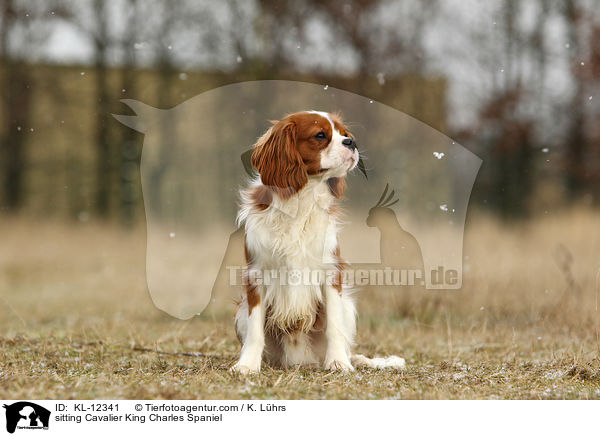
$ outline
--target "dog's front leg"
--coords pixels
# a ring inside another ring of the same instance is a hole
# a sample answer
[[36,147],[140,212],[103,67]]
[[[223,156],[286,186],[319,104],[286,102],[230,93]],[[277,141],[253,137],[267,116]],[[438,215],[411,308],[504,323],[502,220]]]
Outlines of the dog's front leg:
[[262,356],[265,344],[265,335],[264,331],[265,315],[264,307],[261,300],[254,306],[248,308],[248,315],[246,321],[245,337],[242,339],[243,343],[239,361],[231,368],[231,371],[246,374],[260,371]]
[[344,307],[341,293],[333,286],[325,284],[326,310],[326,337],[327,343],[326,354],[324,364],[325,369],[330,370],[352,371],[354,369],[350,361],[350,348],[351,334],[345,320]]

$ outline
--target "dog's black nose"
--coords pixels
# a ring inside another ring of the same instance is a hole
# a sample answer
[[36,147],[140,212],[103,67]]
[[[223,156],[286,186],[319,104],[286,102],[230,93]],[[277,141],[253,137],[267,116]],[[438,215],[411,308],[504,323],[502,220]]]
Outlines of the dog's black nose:
[[349,149],[353,151],[357,148],[355,141],[351,138],[347,138],[342,141],[342,144]]

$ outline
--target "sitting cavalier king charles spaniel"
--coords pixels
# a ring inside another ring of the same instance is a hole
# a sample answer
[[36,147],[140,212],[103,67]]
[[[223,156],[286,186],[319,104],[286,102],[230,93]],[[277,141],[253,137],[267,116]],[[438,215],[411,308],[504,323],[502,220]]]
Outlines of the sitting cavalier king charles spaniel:
[[313,110],[291,114],[276,122],[255,143],[251,161],[259,176],[241,194],[242,202],[237,222],[245,227],[245,251],[248,267],[245,284],[246,291],[238,306],[235,318],[236,333],[242,344],[241,356],[231,370],[244,374],[260,371],[262,360],[274,366],[320,365],[328,370],[352,371],[354,364],[375,368],[404,368],[404,359],[394,356],[372,359],[350,353],[356,331],[356,312],[353,300],[342,282],[343,264],[337,238],[339,227],[337,202],[344,195],[346,174],[358,165],[359,154],[355,140],[338,115]]

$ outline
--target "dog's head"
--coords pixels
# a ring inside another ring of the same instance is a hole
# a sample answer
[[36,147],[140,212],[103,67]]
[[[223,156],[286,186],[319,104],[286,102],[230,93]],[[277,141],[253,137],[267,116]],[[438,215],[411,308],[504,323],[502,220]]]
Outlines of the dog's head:
[[260,137],[255,145],[252,157],[252,164],[259,173],[263,184],[272,188],[283,198],[288,198],[299,191],[308,183],[309,177],[319,177],[325,181],[342,178],[351,170],[355,168],[359,161],[359,154],[354,138],[337,114],[313,111],[306,111],[288,115],[271,126],[264,135]]

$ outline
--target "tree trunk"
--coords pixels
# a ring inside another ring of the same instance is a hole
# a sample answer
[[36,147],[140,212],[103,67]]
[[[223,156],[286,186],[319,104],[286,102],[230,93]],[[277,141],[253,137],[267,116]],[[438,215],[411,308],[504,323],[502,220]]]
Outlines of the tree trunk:
[[[120,167],[120,210],[121,220],[123,224],[129,226],[134,223],[137,203],[137,184],[136,176],[138,173],[139,161],[140,157],[138,144],[139,134],[132,129],[123,129],[119,155],[120,159],[119,165]],[[128,31],[122,45],[125,56],[121,80],[121,88],[126,95],[131,96],[135,96],[135,84],[136,80],[135,67],[136,62],[134,46],[137,30],[136,22],[137,14],[137,0],[129,0],[128,5],[130,16],[128,23]]]
[[107,40],[106,7],[102,0],[95,0],[95,8],[98,30],[96,37],[95,69],[96,89],[96,132],[95,139],[97,152],[96,173],[96,211],[100,217],[107,217],[110,211],[110,195],[112,183],[112,167],[109,138],[108,125],[109,110],[108,97],[108,87],[106,57]]
[[2,59],[4,73],[1,77],[4,82],[2,87],[4,97],[1,101],[4,107],[1,111],[4,117],[4,130],[0,139],[2,179],[2,208],[15,213],[22,205],[23,201],[24,172],[26,155],[25,150],[26,139],[29,132],[30,106],[32,92],[32,81],[27,67],[23,62],[13,59],[8,50],[8,36],[17,18],[13,6],[13,0],[5,0],[1,11],[0,36],[0,59]]

